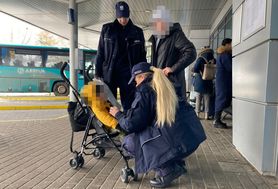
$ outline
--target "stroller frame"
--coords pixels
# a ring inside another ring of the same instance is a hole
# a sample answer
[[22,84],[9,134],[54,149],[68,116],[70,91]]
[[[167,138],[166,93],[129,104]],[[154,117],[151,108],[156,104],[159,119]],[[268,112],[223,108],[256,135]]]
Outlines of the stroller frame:
[[[108,131],[105,129],[104,124],[97,119],[95,114],[87,104],[83,102],[78,91],[72,85],[67,77],[65,76],[64,71],[68,64],[67,62],[64,62],[60,70],[60,74],[62,78],[67,85],[72,88],[72,92],[77,102],[84,111],[89,111],[89,117],[84,131],[84,135],[81,143],[81,147],[80,151],[73,150],[73,146],[74,132],[76,132],[72,130],[71,140],[70,145],[70,150],[74,157],[70,159],[70,165],[73,169],[77,169],[78,167],[82,168],[85,162],[83,155],[93,155],[96,159],[100,159],[105,156],[105,148],[116,148],[119,152],[123,158],[125,163],[125,167],[121,171],[121,178],[122,182],[127,183],[129,182],[129,176],[136,182],[138,175],[134,171],[134,170],[129,167],[128,161],[130,157],[124,155],[123,150],[112,138],[116,137],[118,134],[109,135]],[[105,147],[101,146],[101,141],[108,141],[112,143],[113,146]],[[88,73],[92,66],[90,65],[87,70],[86,75],[90,81],[92,79]],[[96,132],[90,133],[92,123],[95,131]],[[92,153],[86,153],[85,150],[93,150]],[[91,136],[92,138],[88,143],[87,140]],[[95,146],[90,148],[89,145]],[[75,131],[78,132],[80,131]]]

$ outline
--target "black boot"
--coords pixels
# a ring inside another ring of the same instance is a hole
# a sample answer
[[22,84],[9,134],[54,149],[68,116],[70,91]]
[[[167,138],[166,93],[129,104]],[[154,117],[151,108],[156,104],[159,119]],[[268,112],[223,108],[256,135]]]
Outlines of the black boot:
[[167,175],[163,176],[159,176],[155,178],[150,180],[150,184],[152,187],[163,188],[164,188],[170,185],[172,182],[174,180],[181,176],[184,172],[183,168],[182,168],[176,164],[177,165],[174,165],[173,171],[169,172]]
[[179,160],[175,163],[177,163],[177,165],[181,167],[183,172],[183,174],[187,173],[187,171],[186,164],[184,160]]
[[222,121],[215,121],[213,124],[215,128],[220,128],[227,129],[228,128],[225,122],[224,124]]
[[226,124],[227,123],[222,122],[221,119],[222,111],[218,112],[215,112],[215,119],[213,123],[214,127],[217,128],[222,128],[227,129],[228,128]]

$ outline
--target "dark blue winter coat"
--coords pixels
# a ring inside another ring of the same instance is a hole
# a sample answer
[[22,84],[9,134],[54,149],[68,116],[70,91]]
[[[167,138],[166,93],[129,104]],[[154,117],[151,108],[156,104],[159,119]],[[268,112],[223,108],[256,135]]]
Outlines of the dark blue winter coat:
[[183,158],[191,154],[198,148],[199,144],[205,140],[206,138],[203,128],[192,107],[184,101],[179,101],[179,107],[177,111],[175,123],[170,127],[166,125],[160,128],[157,127],[156,123],[156,95],[149,83],[150,79],[146,79],[137,87],[136,96],[131,108],[126,115],[121,112],[119,112],[115,115],[119,122],[121,128],[134,135],[135,169],[135,173],[144,173],[155,168],[159,168],[163,164],[171,160],[178,158]]
[[226,108],[231,105],[232,97],[232,53],[230,52],[226,52],[224,48],[223,47],[218,49],[219,56],[218,57],[216,63],[217,70],[216,71],[216,89],[215,87],[216,92],[215,107],[215,112],[223,111]]
[[[96,76],[102,78],[108,84],[112,84],[115,79],[114,74],[121,71],[121,74],[125,74],[130,75],[131,69],[134,65],[140,62],[146,62],[146,58],[145,43],[144,37],[142,29],[133,24],[131,20],[129,20],[128,24],[123,28],[116,19],[114,22],[103,25],[100,36],[97,54],[95,61],[96,67]],[[124,37],[126,44],[119,42],[119,36]],[[122,61],[121,69],[117,69],[121,59]]]
[[202,94],[212,94],[213,90],[213,81],[211,80],[203,80],[201,74],[202,73],[203,75],[204,68],[204,64],[207,62],[201,57],[204,57],[207,61],[214,60],[213,52],[212,50],[208,50],[200,54],[194,66],[193,71],[195,73],[193,85],[194,85],[194,91],[195,91]]

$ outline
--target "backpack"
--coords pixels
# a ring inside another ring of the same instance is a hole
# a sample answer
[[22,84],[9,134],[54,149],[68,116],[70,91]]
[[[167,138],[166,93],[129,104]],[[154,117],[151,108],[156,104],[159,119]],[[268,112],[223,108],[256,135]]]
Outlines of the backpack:
[[201,75],[203,80],[213,80],[215,76],[216,70],[216,64],[214,63],[214,59],[213,59],[209,61],[205,58],[206,57],[201,56],[200,57],[205,60],[206,63],[204,65],[204,69],[203,73],[200,72]]

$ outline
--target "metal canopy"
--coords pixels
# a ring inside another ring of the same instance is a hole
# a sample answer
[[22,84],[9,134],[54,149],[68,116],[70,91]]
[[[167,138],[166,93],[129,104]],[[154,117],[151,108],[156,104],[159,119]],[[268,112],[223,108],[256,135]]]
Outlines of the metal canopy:
[[[151,35],[150,24],[151,14],[151,10],[155,9],[157,5],[164,5],[170,10],[173,21],[178,22],[182,25],[183,29],[186,33],[191,30],[210,29],[212,23],[220,12],[227,0],[126,0],[130,7],[132,21],[137,25],[143,28],[146,39]],[[68,39],[70,35],[70,27],[67,21],[68,0],[0,0],[0,11],[25,21],[39,27],[64,37]],[[78,6],[78,11],[79,43],[85,46],[96,49],[98,44],[99,34],[102,24],[113,21],[115,18],[115,12],[114,7],[117,1],[115,0],[77,0]]]

